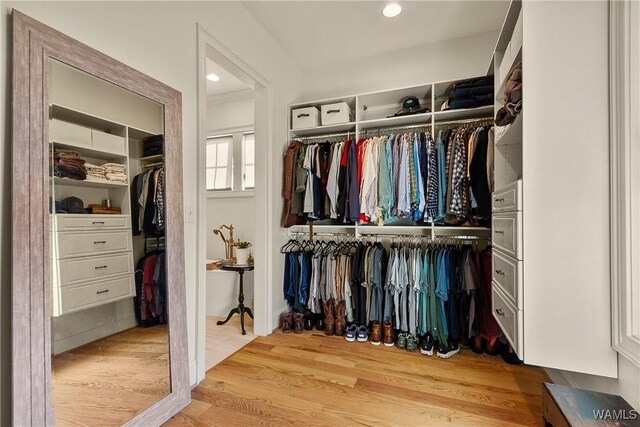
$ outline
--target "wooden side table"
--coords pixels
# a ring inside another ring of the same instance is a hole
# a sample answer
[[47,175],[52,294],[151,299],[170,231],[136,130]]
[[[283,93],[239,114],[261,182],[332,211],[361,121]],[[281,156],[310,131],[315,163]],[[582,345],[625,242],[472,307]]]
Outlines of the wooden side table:
[[245,271],[253,271],[254,269],[253,265],[228,265],[222,264],[220,269],[227,271],[236,271],[239,275],[239,283],[238,306],[232,309],[224,321],[218,321],[216,325],[222,325],[228,322],[234,314],[239,314],[240,316],[242,335],[246,335],[246,331],[244,325],[244,316],[245,312],[253,319],[254,317],[250,307],[245,307],[243,303],[244,301],[243,278]]

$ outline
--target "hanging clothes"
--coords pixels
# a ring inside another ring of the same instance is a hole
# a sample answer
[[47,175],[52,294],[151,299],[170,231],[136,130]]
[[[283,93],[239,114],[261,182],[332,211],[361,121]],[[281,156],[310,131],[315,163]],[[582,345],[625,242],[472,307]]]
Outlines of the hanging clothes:
[[164,234],[165,226],[165,203],[164,168],[157,168],[142,173],[134,177],[132,181],[130,193],[131,197],[131,208],[132,230],[133,235],[139,235],[143,233],[148,236],[160,236]]
[[146,253],[136,264],[135,278],[136,292],[134,299],[134,312],[139,325],[144,327],[167,323],[168,317],[166,302],[167,294],[166,271],[166,263],[165,252],[161,250],[157,250]]

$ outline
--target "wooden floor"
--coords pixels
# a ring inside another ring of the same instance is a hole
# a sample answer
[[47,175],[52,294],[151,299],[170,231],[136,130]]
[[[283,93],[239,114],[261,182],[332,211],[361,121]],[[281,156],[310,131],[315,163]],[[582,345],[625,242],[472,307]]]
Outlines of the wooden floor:
[[234,315],[225,325],[216,325],[217,320],[225,320],[225,317],[221,317],[207,316],[206,333],[206,370],[210,369],[227,358],[257,337],[253,333],[253,321],[250,317],[245,315],[245,325],[246,335],[241,334],[240,316]]
[[166,326],[157,326],[149,328],[134,328],[52,357],[52,399],[56,426],[113,426],[120,425],[165,396],[169,393],[169,381],[168,337]]
[[205,379],[192,393],[192,404],[167,422],[165,426],[277,426],[281,425],[322,426],[478,426],[541,425],[541,383],[549,380],[542,369],[528,366],[509,366],[499,357],[475,354],[466,348],[450,359],[444,360],[368,343],[348,343],[341,337],[327,337],[315,331],[298,335],[277,333],[267,337],[260,337],[209,371]]

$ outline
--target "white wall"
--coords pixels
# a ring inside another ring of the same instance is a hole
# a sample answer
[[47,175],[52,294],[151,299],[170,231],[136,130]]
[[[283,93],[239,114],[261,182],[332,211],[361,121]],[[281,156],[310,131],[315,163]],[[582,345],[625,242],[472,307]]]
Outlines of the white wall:
[[[207,228],[207,259],[221,259],[225,257],[225,246],[219,235],[214,235],[212,230],[218,228],[223,224],[234,224],[234,239],[255,242],[254,223],[255,210],[253,192],[250,197],[216,197],[208,198],[206,206]],[[207,136],[213,136],[241,128],[253,128],[254,122],[254,100],[252,91],[209,97],[207,105],[206,120]],[[208,316],[226,316],[232,308],[237,306],[237,274],[232,272],[212,271],[207,273],[206,308]],[[250,273],[244,275],[244,283],[245,305],[250,306],[253,298],[254,274]],[[228,230],[224,229],[224,234],[228,238]]]
[[386,54],[360,58],[337,64],[330,64],[303,70],[303,92],[304,100],[312,100],[402,87],[486,75],[497,39],[498,31],[470,37],[461,38],[400,50]]
[[[196,26],[198,22],[221,43],[270,82],[272,94],[272,116],[267,119],[272,123],[270,138],[274,146],[272,151],[265,151],[264,156],[268,161],[257,167],[268,169],[270,174],[281,169],[283,148],[287,140],[286,125],[287,105],[299,97],[301,84],[300,71],[295,63],[242,5],[237,2],[47,2],[2,2],[2,39],[0,81],[3,112],[0,122],[0,132],[3,136],[0,167],[2,245],[0,249],[1,286],[0,295],[0,317],[2,330],[0,346],[0,373],[2,412],[1,425],[10,425],[10,306],[10,218],[11,214],[10,183],[10,128],[8,120],[10,96],[8,73],[11,69],[8,59],[10,50],[9,13],[13,7],[182,92],[184,161],[184,210],[194,212],[197,201],[197,126],[196,71],[197,67]],[[192,383],[195,379],[196,291],[196,271],[205,269],[197,263],[195,218],[187,218],[184,229],[186,273],[189,356]],[[273,200],[264,214],[276,231],[269,231],[265,235],[274,237],[274,248],[285,238],[278,228],[281,207],[280,192],[280,179],[269,179],[261,188],[274,190]],[[264,270],[265,274],[272,274],[276,287],[282,273],[282,260],[275,256],[269,269]],[[281,296],[275,302],[274,309],[282,308],[283,304],[277,304]]]

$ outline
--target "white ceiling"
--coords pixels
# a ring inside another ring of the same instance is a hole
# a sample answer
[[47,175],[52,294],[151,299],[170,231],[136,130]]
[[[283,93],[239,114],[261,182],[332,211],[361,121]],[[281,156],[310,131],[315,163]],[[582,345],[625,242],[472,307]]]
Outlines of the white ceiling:
[[350,58],[370,56],[431,43],[499,30],[506,14],[509,1],[398,1],[403,9],[401,14],[394,18],[384,18],[381,11],[388,2],[376,1],[242,1],[245,7],[300,65],[303,69],[323,64],[337,63]]
[[206,68],[207,75],[213,73],[219,76],[220,80],[216,82],[211,81],[207,79],[206,84],[206,92],[207,96],[213,96],[250,89],[250,87],[238,79],[207,57]]

